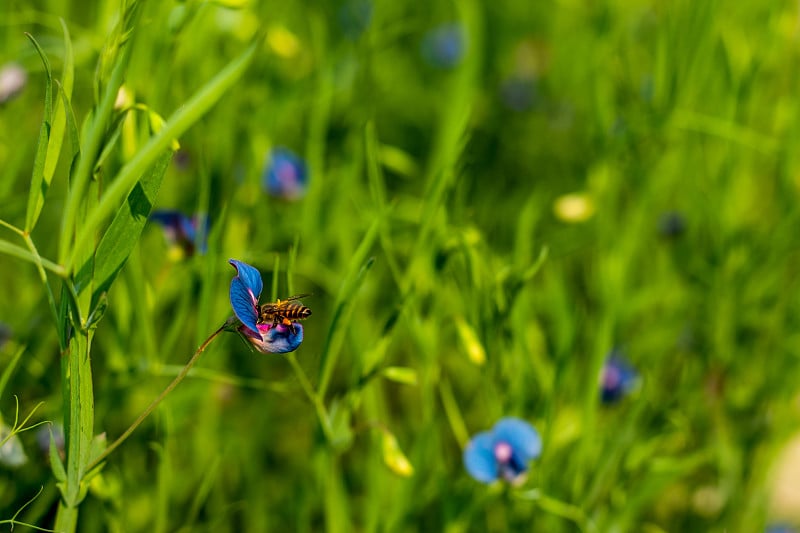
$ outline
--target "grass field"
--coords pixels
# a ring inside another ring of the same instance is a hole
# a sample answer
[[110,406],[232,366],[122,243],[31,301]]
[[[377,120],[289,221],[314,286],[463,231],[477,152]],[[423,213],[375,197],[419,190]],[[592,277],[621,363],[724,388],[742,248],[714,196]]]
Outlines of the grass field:
[[[3,1],[0,13],[0,528],[67,532],[314,531],[756,532],[779,526],[800,528],[800,458],[788,446],[800,433],[800,10],[796,1],[584,1],[284,2],[248,0]],[[311,311],[296,352],[260,353],[234,331],[212,335],[232,317],[230,258],[255,266],[263,278],[262,303],[300,293]],[[465,468],[463,454],[471,439],[507,416],[524,420],[537,431],[542,446],[516,483],[477,481]],[[601,393],[601,377],[612,387],[607,361],[624,364],[622,389]],[[127,436],[123,433],[152,405],[156,408]],[[153,401],[188,370],[161,403]]]

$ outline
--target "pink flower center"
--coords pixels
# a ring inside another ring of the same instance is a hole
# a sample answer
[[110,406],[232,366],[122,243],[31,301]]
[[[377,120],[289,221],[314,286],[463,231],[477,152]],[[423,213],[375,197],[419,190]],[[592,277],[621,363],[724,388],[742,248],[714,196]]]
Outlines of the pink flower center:
[[607,367],[604,371],[603,376],[603,383],[606,389],[611,389],[615,388],[619,385],[621,378],[620,372],[615,368],[611,367]]
[[281,184],[288,187],[296,184],[297,180],[297,174],[296,170],[292,165],[288,164],[284,164],[279,168],[277,173],[279,180]]
[[513,452],[511,445],[505,442],[500,442],[495,445],[494,450],[495,457],[499,463],[508,463],[511,459]]

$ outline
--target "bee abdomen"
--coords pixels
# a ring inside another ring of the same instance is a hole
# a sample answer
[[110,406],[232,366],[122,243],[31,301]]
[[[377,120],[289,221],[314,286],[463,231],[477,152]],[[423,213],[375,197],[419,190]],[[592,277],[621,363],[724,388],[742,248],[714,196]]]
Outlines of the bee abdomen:
[[290,319],[304,319],[310,316],[312,313],[311,309],[307,307],[300,304],[289,304],[285,310],[285,316]]

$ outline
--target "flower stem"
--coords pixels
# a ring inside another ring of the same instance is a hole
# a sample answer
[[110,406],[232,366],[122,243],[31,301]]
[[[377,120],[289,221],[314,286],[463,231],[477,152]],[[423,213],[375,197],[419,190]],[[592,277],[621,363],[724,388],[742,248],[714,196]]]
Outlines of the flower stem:
[[90,470],[99,464],[130,436],[133,432],[152,412],[160,403],[186,376],[201,355],[215,337],[225,330],[226,325],[223,325],[213,333],[203,342],[183,368],[175,378],[162,392],[140,415],[125,432],[103,451],[99,456],[89,463],[86,470]]
[[322,429],[329,443],[333,443],[333,432],[328,413],[319,396],[314,390],[304,371],[297,361],[294,353],[287,353],[286,357],[289,361],[306,395],[314,406]]

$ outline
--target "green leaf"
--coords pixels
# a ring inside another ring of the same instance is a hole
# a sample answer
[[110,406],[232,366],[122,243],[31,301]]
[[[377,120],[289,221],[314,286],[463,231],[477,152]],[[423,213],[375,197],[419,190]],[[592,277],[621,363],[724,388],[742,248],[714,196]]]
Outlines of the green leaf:
[[[69,257],[70,273],[77,262],[88,257],[92,251],[84,248],[77,248],[73,240],[73,235],[85,218],[81,212],[93,172],[96,158],[102,147],[119,88],[122,84],[131,54],[131,45],[121,35],[127,36],[139,13],[138,2],[133,1],[129,4],[123,17],[109,37],[106,48],[101,56],[101,63],[96,71],[99,80],[106,65],[114,61],[111,73],[101,97],[99,90],[95,96],[96,105],[90,112],[85,120],[82,132],[81,155],[71,175],[70,190],[64,207],[58,257],[60,262],[64,262]],[[145,165],[139,172],[140,176],[149,165]],[[93,230],[92,237],[96,234]]]
[[[71,98],[74,79],[74,61],[72,44],[68,30],[64,20],[60,19],[64,36],[65,56],[61,82],[58,87],[63,98],[55,100],[55,108],[52,117],[52,127],[50,131],[42,173],[38,187],[33,181],[30,193],[26,223],[26,228],[31,231],[36,223],[43,207],[45,198],[55,172],[64,139],[64,133],[71,110],[68,103]],[[48,95],[52,89],[48,87]],[[72,145],[74,151],[76,145]]]
[[242,76],[258,48],[257,40],[229,64],[195,94],[171,116],[160,132],[152,137],[144,147],[124,166],[105,192],[98,205],[91,210],[78,235],[66,266],[69,272],[75,266],[76,254],[88,244],[106,218],[119,206],[126,194],[130,193],[140,175],[149,167],[154,164],[173,143],[180,136],[199,120],[223,95]]
[[[76,278],[76,285],[80,293],[88,286],[93,275],[94,283],[91,306],[94,310],[103,299],[99,297],[108,290],[136,244],[148,218],[164,176],[171,160],[172,152],[168,150],[163,153],[150,170],[136,185],[130,193],[127,200],[120,208],[108,229],[100,241],[94,259],[90,259],[83,265]],[[100,317],[99,310],[94,315]]]
[[45,182],[44,177],[45,167],[53,117],[52,74],[50,63],[42,48],[31,34],[25,33],[35,47],[43,63],[46,75],[45,105],[43,121],[40,130],[34,163],[26,215],[26,230],[30,231],[34,226],[39,214],[45,193],[49,184]]
[[[107,437],[105,432],[104,432],[97,435],[92,439],[90,449],[90,462],[92,462],[102,454],[106,450],[107,446]],[[93,469],[92,472],[96,472]],[[86,477],[89,478],[88,474]]]
[[0,376],[0,399],[2,399],[5,388],[10,379],[13,372],[21,357],[25,350],[24,345],[18,349],[16,354],[13,357],[10,363],[5,368]]
[[49,441],[49,457],[52,471],[55,478],[58,482],[66,482],[66,472],[58,452],[58,448],[55,442],[55,439],[53,435],[52,426],[49,431],[50,440]]
[[355,300],[351,295],[360,287],[366,273],[372,266],[374,258],[364,261],[378,236],[378,232],[382,222],[382,218],[377,218],[367,232],[354,254],[338,295],[331,322],[322,352],[320,363],[320,383],[318,389],[320,398],[324,398],[338,355],[344,340],[344,336],[352,314],[353,304]]

